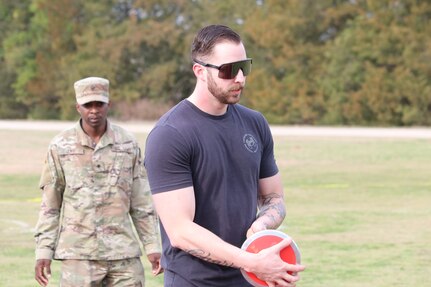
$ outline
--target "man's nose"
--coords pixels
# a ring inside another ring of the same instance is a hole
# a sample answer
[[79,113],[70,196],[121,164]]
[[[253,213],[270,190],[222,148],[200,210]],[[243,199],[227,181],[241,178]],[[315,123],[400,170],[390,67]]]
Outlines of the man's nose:
[[89,110],[93,112],[98,110],[99,109],[99,105],[96,103],[91,103],[88,108]]
[[243,82],[245,81],[245,77],[243,72],[242,69],[239,69],[238,73],[235,78],[235,82]]

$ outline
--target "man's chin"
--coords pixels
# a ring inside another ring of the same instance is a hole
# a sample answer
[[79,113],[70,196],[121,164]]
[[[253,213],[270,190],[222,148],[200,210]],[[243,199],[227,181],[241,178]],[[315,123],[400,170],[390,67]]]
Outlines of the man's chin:
[[100,127],[98,126],[102,125],[103,121],[100,119],[89,119],[87,122],[88,125],[92,127]]
[[89,123],[90,125],[95,126],[100,125],[101,121],[99,120],[90,120]]
[[234,95],[230,97],[228,101],[230,105],[231,104],[235,104],[239,102],[241,98],[241,94],[236,94],[238,95]]

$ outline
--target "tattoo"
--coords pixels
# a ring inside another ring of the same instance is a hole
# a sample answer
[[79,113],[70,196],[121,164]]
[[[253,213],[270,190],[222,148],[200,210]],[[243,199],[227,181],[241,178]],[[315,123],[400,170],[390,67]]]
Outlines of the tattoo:
[[240,268],[231,263],[227,262],[226,260],[222,261],[218,260],[215,260],[211,258],[211,253],[206,253],[202,250],[198,249],[193,249],[191,250],[184,250],[191,255],[203,260],[211,263],[225,266],[235,268]]
[[268,205],[272,203],[274,203],[274,201],[280,201],[280,199],[283,200],[283,196],[279,194],[275,193],[269,193],[271,194],[263,195],[259,195],[258,198],[259,203],[263,206],[264,205]]
[[285,217],[286,213],[283,200],[283,196],[275,193],[273,193],[263,196],[259,196],[258,200],[260,204],[259,205],[260,210],[257,216],[259,218],[265,216],[270,221],[264,223],[267,228],[276,228]]

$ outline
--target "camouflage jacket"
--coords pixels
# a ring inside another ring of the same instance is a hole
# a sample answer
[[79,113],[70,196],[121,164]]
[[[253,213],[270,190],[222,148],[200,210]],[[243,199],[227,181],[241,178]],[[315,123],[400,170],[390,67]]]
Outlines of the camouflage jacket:
[[62,132],[51,141],[40,182],[42,193],[41,208],[35,234],[36,242],[36,259],[74,259],[97,260],[114,260],[142,256],[141,249],[133,229],[132,222],[147,254],[160,252],[158,221],[153,208],[146,172],[143,166],[140,149],[134,137],[122,128],[108,122],[107,130],[97,145],[93,147],[91,138],[85,134],[78,122],[75,127]]

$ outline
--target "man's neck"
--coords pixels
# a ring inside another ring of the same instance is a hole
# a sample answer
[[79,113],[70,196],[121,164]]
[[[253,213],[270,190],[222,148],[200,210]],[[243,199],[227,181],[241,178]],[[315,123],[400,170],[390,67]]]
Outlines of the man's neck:
[[100,139],[104,134],[106,132],[107,126],[107,121],[105,121],[105,124],[100,126],[94,127],[88,125],[81,119],[80,121],[81,127],[86,134],[94,141],[92,142],[98,143]]
[[208,114],[216,116],[224,115],[226,113],[228,106],[227,104],[220,103],[217,99],[210,94],[199,94],[196,90],[186,99],[189,101],[202,111]]

